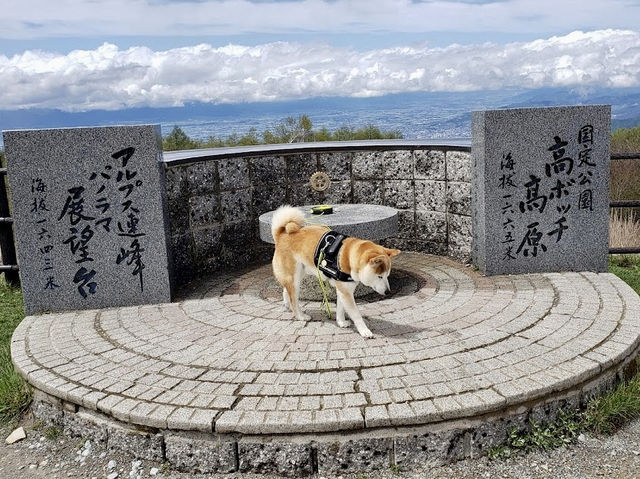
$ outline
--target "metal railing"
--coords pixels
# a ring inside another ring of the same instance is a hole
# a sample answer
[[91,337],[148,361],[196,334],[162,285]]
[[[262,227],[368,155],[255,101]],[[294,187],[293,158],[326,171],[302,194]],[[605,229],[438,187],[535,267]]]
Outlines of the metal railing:
[[[636,200],[620,200],[610,201],[610,209],[615,208],[640,208],[640,199]],[[609,248],[609,254],[636,254],[640,253],[640,244],[636,246],[623,247]],[[611,155],[611,161],[622,160],[635,160],[640,161],[640,151],[635,153],[615,153]],[[638,241],[640,241],[639,237]]]
[[4,273],[7,283],[14,285],[19,285],[19,280],[18,269],[14,239],[13,224],[13,218],[10,217],[10,212],[8,194],[6,183],[7,169],[0,167],[0,252],[2,259],[0,266],[0,273]]

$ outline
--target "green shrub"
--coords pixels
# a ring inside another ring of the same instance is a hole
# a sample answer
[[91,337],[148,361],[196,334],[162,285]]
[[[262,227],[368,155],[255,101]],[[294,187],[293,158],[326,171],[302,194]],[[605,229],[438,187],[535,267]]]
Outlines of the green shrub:
[[197,149],[203,147],[202,142],[197,140],[191,139],[179,126],[174,126],[173,130],[163,139],[163,148],[165,151],[180,150]]
[[312,122],[307,115],[302,115],[297,118],[287,117],[272,129],[267,129],[260,136],[255,128],[243,135],[232,134],[225,138],[210,137],[206,140],[196,140],[189,137],[180,127],[176,126],[163,140],[163,147],[165,151],[207,148],[243,146],[266,144],[282,144],[315,141],[338,141],[384,139],[402,139],[403,135],[399,130],[387,131],[381,131],[377,126],[369,125],[356,129],[352,127],[343,126],[332,132],[325,127],[314,131]]

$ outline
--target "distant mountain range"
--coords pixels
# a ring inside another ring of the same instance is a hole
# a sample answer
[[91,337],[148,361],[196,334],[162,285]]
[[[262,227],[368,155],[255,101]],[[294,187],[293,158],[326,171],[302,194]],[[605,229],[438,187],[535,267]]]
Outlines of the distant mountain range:
[[296,101],[264,103],[222,104],[191,103],[181,107],[149,108],[136,108],[114,111],[97,110],[71,113],[57,110],[33,109],[0,112],[0,126],[2,130],[145,123],[160,123],[165,134],[175,125],[179,125],[193,137],[226,136],[233,133],[242,134],[252,128],[262,131],[276,124],[287,116],[309,115],[316,127],[337,128],[344,125],[359,126],[374,124],[383,129],[401,130],[406,138],[423,138],[470,137],[470,111],[483,109],[595,104],[612,104],[612,129],[624,128],[640,125],[640,88],[616,89],[568,89],[547,88],[532,90],[512,90],[464,92],[403,93],[370,98],[319,98]]

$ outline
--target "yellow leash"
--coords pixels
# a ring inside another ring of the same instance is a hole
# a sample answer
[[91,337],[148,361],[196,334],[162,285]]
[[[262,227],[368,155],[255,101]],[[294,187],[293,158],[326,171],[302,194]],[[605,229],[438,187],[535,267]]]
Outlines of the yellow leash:
[[[330,304],[328,299],[327,288],[322,277],[320,270],[316,267],[318,281],[322,292],[322,303],[325,308],[328,317],[330,320],[332,315],[331,311]],[[319,263],[321,262],[324,253],[322,251],[319,256]]]
[[[319,284],[321,289],[322,295],[322,304],[326,311],[328,318],[331,319],[332,315],[329,301],[328,299],[327,288],[321,274],[320,270],[316,267],[317,276]],[[327,212],[333,212],[332,207],[325,205],[319,205],[321,206],[314,207],[311,211],[312,214],[319,216],[323,216]],[[329,229],[329,226],[307,220],[307,223],[319,226],[323,226]],[[318,264],[320,264],[322,260],[324,253],[325,252],[321,252],[318,259]],[[315,211],[321,211],[318,213]]]

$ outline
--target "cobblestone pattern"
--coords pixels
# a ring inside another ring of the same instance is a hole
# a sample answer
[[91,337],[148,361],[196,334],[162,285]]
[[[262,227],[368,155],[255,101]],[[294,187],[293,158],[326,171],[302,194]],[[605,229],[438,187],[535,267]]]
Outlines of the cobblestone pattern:
[[[177,280],[192,279],[193,272],[210,273],[221,269],[242,267],[271,258],[271,246],[259,241],[257,217],[283,204],[342,203],[370,203],[390,206],[399,210],[399,232],[397,237],[388,239],[385,244],[405,250],[452,256],[464,262],[469,261],[471,252],[470,205],[471,160],[469,151],[427,147],[419,149],[401,149],[389,151],[367,151],[295,154],[241,158],[216,159],[167,168],[167,182],[171,244]],[[324,192],[314,192],[309,185],[310,176],[316,171],[325,171],[332,179],[331,187]]]
[[[42,412],[56,420],[88,410],[146,430],[224,437],[228,434],[259,435],[353,433],[467,420],[482,416],[510,414],[526,403],[536,417],[553,415],[557,407],[543,404],[572,390],[576,404],[610,386],[617,370],[637,350],[640,332],[640,299],[623,281],[608,273],[561,273],[484,277],[446,258],[406,252],[394,259],[394,267],[421,279],[418,291],[359,305],[376,337],[366,341],[351,328],[342,329],[322,315],[319,303],[307,302],[303,305],[312,316],[311,321],[296,321],[280,308],[281,297],[274,297],[270,267],[266,266],[242,273],[222,275],[199,284],[176,303],[26,317],[12,338],[12,357],[19,371],[36,389],[57,398],[58,407]],[[344,448],[344,438],[333,450],[329,444],[315,449],[317,468],[327,471],[364,460],[374,467],[383,459],[373,452],[381,447],[368,442],[365,456],[353,456],[355,449]],[[449,456],[470,455],[491,442],[476,424],[476,437],[468,431],[450,437]],[[404,441],[400,450],[431,451],[438,448],[422,434],[413,441]],[[241,462],[246,469],[268,470],[257,460]],[[146,433],[147,449],[162,450],[151,433]],[[211,461],[230,469],[228,457]],[[314,463],[296,459],[305,472]],[[261,448],[261,454],[281,453],[275,449]],[[506,427],[492,426],[492,431],[507,431]]]

